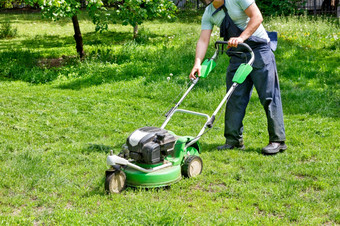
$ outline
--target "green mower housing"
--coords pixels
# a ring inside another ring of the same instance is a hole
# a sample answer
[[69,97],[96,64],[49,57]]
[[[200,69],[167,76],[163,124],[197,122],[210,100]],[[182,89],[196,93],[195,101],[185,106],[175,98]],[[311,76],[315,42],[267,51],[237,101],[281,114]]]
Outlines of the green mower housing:
[[[187,165],[185,160],[192,155],[199,156],[199,142],[196,143],[195,147],[191,147],[185,148],[185,143],[189,140],[193,139],[193,137],[185,136],[178,139],[175,145],[174,155],[172,156],[170,155],[166,157],[164,161],[172,163],[172,166],[153,172],[149,173],[145,173],[129,167],[123,170],[126,175],[126,185],[133,187],[143,187],[147,188],[158,187],[162,187],[167,186],[178,181],[182,178],[182,174],[186,177],[190,177],[190,172],[188,173]],[[136,164],[144,168],[153,168],[161,165],[164,163],[160,163],[155,165],[140,164]],[[200,171],[203,169],[201,167]]]
[[[105,188],[108,193],[120,193],[127,186],[132,187],[151,188],[168,186],[178,181],[183,177],[192,177],[196,176],[202,172],[203,163],[199,155],[200,149],[200,145],[197,140],[193,145],[186,147],[186,144],[194,139],[194,137],[188,136],[181,136],[183,137],[178,137],[175,143],[172,154],[165,157],[163,161],[155,164],[148,164],[136,162],[135,164],[128,165],[118,168],[114,165],[106,171],[106,177]],[[146,170],[150,169],[150,172],[144,172],[135,166],[137,166]],[[158,170],[152,171],[152,169],[156,169],[158,167],[165,167]],[[166,131],[170,134],[177,137],[177,136],[170,131]]]

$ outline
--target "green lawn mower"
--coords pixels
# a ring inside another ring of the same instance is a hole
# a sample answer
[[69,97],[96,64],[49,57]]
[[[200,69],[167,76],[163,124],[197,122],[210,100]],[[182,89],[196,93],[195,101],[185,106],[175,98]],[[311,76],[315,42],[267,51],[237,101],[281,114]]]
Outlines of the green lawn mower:
[[[216,115],[224,104],[232,94],[236,87],[244,81],[251,71],[254,60],[254,54],[250,47],[246,44],[239,44],[249,51],[251,55],[250,60],[246,63],[240,65],[233,79],[233,84],[210,118],[207,114],[177,108],[201,78],[205,78],[213,69],[216,65],[215,61],[219,53],[223,53],[227,49],[223,47],[229,42],[221,41],[216,41],[215,46],[216,50],[212,58],[204,61],[201,70],[201,76],[195,79],[174,107],[171,108],[165,115],[166,119],[160,128],[156,127],[145,127],[137,129],[128,137],[123,149],[118,155],[114,155],[112,151],[107,158],[107,164],[111,167],[106,171],[105,190],[109,193],[119,193],[127,187],[125,186],[150,188],[167,186],[180,180],[182,176],[187,177],[194,177],[202,173],[203,163],[200,157],[200,147],[199,140],[207,128],[212,128]],[[165,128],[171,118],[177,112],[189,114],[206,118],[206,122],[196,137],[188,136],[178,136]]]

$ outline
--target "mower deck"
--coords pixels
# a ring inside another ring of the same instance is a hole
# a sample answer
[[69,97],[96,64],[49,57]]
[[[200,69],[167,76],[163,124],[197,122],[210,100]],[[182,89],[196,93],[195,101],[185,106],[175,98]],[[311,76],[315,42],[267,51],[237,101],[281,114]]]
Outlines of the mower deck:
[[181,175],[181,167],[182,166],[178,165],[177,166],[173,166],[169,167],[150,173],[145,173],[137,170],[130,167],[127,167],[124,171],[126,175],[126,184],[127,186],[136,187],[146,187],[144,188],[160,187],[167,186],[180,180],[182,176]]

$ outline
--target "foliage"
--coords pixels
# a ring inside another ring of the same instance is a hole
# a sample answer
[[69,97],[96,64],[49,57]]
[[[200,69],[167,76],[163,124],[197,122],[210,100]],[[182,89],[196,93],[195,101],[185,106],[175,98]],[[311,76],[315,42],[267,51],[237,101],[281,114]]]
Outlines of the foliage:
[[260,9],[263,15],[268,15],[272,16],[279,15],[293,15],[300,11],[297,9],[307,1],[295,0],[257,0],[256,3]]
[[[107,168],[105,161],[110,149],[117,153],[130,133],[143,126],[160,126],[164,119],[164,115],[173,105],[179,94],[185,90],[195,53],[195,46],[200,30],[199,20],[191,17],[170,23],[158,20],[144,22],[140,42],[126,38],[130,28],[119,25],[110,25],[110,32],[94,33],[92,23],[80,13],[80,23],[87,38],[83,43],[88,54],[84,61],[63,57],[75,54],[73,38],[70,34],[72,23],[65,19],[52,23],[35,14],[0,14],[0,21],[8,17],[15,22],[19,36],[10,40],[0,40],[0,90],[0,125],[0,222],[4,225],[234,225],[339,225],[339,161],[340,157],[339,134],[340,70],[338,60],[340,56],[339,41],[340,33],[338,25],[321,18],[295,17],[275,17],[264,24],[267,29],[279,31],[279,45],[276,53],[287,135],[288,150],[275,156],[263,156],[260,149],[267,144],[266,117],[254,89],[244,122],[245,150],[216,151],[216,146],[224,142],[223,131],[223,113],[215,121],[215,127],[200,139],[204,165],[203,174],[196,178],[184,179],[166,189],[128,189],[120,195],[104,195],[104,172]],[[201,80],[180,107],[210,115],[225,93],[225,72],[228,62],[227,55],[220,55],[215,69],[206,80]],[[167,127],[179,135],[196,135],[203,124],[196,117],[179,115]],[[207,58],[214,54],[213,43],[218,36],[218,31],[214,31]],[[57,58],[64,62],[58,66],[44,66],[40,62],[51,62]]]
[[[175,17],[176,7],[172,1],[168,0],[126,0],[122,1],[118,0],[118,1],[112,0],[111,4],[115,5],[117,8],[116,12],[118,17],[122,20],[122,25],[130,25],[134,27],[141,24],[146,20],[151,20],[157,18],[165,18],[172,19]],[[113,18],[114,22],[117,18]]]
[[9,20],[5,20],[1,25],[0,23],[0,38],[11,38],[15,37],[17,33],[17,29],[13,27],[12,26],[11,22]]
[[7,0],[0,0],[0,8],[12,8],[12,4],[11,1]]
[[0,8],[11,8],[17,5],[19,5],[25,0],[0,0]]
[[[29,5],[38,5],[42,10],[43,16],[55,20],[66,17],[70,17],[74,16],[78,14],[81,8],[81,2],[72,0],[50,0],[46,1],[34,0],[24,0]],[[100,0],[92,0],[87,2],[86,6],[86,10],[93,22],[96,26],[96,30],[103,30],[107,29],[106,20],[101,20],[99,19],[103,13],[106,9],[103,6],[103,2]]]

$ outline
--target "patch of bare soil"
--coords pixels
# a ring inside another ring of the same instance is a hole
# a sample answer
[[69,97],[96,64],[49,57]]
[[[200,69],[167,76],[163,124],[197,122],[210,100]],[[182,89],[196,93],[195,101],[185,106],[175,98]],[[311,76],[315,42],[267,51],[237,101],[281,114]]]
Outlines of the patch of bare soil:
[[46,68],[53,68],[60,67],[66,65],[69,61],[77,59],[77,56],[67,56],[63,55],[62,57],[56,58],[43,58],[38,60],[37,64],[39,67]]

